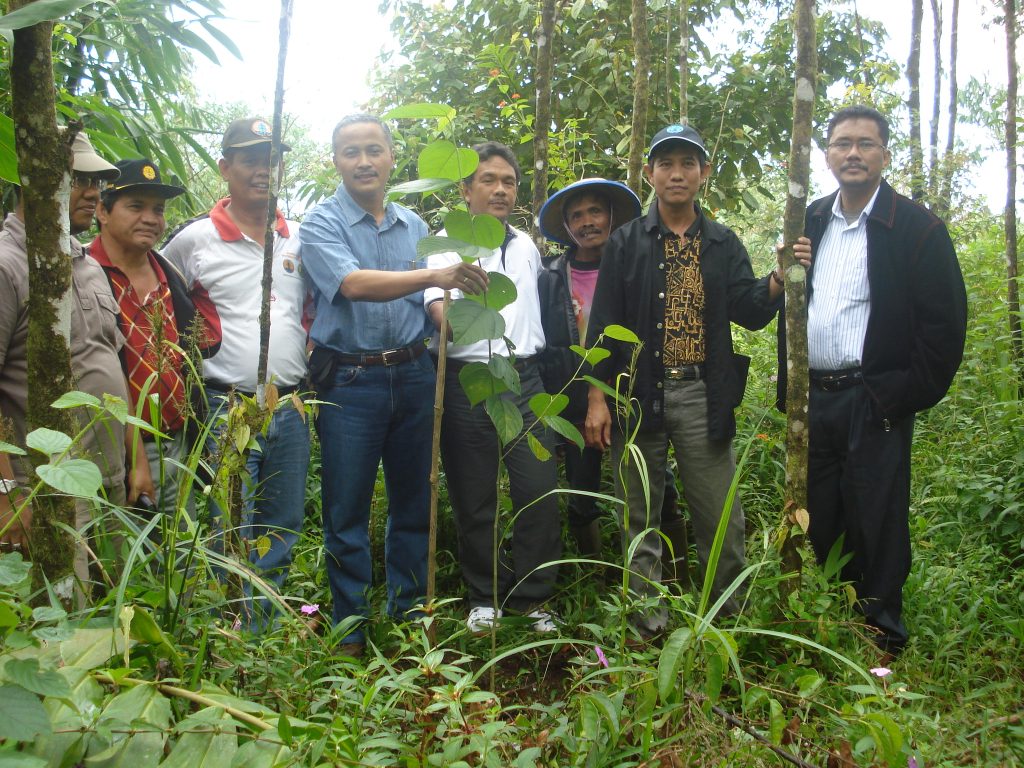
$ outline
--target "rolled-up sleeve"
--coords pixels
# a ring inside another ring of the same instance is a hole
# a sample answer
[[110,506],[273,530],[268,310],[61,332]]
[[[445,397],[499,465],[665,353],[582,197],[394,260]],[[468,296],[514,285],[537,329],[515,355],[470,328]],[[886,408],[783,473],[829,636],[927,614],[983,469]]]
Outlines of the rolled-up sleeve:
[[340,286],[349,274],[360,269],[359,261],[344,233],[345,229],[340,216],[333,216],[325,210],[325,206],[320,206],[305,219],[299,232],[302,262],[312,284],[318,292],[334,303],[341,299]]

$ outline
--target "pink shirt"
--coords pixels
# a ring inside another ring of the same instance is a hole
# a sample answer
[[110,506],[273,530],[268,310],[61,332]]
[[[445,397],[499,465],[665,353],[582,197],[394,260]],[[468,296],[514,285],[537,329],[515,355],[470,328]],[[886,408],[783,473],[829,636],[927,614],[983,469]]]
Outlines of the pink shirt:
[[587,263],[588,268],[581,268],[576,265],[570,266],[570,289],[574,313],[579,331],[581,342],[586,339],[587,327],[593,304],[593,300],[599,271],[599,262],[593,262],[593,266]]

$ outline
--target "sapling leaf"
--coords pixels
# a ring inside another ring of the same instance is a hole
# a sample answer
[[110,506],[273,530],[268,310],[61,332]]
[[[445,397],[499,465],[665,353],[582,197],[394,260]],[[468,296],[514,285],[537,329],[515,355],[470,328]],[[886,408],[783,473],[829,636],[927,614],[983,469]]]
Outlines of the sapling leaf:
[[455,117],[457,111],[449,105],[423,102],[419,103],[404,104],[390,110],[380,117],[384,120],[411,119],[451,119]]
[[460,299],[453,302],[449,308],[447,317],[452,329],[452,343],[458,345],[466,345],[489,339],[500,339],[505,332],[505,321],[498,311],[466,299]]
[[528,445],[535,456],[539,461],[548,461],[551,457],[551,453],[539,440],[531,431],[527,436]]
[[36,472],[41,479],[55,489],[69,495],[83,497],[95,497],[102,484],[102,475],[99,469],[93,462],[83,459],[66,459],[54,464],[45,464],[36,468]]
[[52,407],[58,409],[64,409],[83,406],[99,407],[102,403],[97,397],[91,394],[79,391],[72,391],[64,394],[52,403]]
[[586,349],[578,345],[570,345],[571,350],[581,357],[586,364],[593,366],[612,355],[610,351],[601,347],[593,347]]
[[492,250],[467,243],[454,238],[443,236],[427,236],[417,241],[416,250],[419,258],[425,258],[438,253],[457,253],[464,261],[472,263],[491,254]]
[[491,396],[509,390],[505,380],[494,375],[487,363],[479,362],[472,362],[463,367],[459,372],[459,381],[471,405],[475,406]]
[[509,358],[501,355],[492,355],[487,364],[488,368],[492,375],[504,382],[508,389],[516,394],[521,394],[521,380],[518,372],[514,367]]
[[411,194],[426,194],[443,190],[454,185],[455,181],[445,178],[420,178],[398,184],[388,189],[385,196],[386,201],[394,201]]
[[504,274],[497,272],[488,272],[489,282],[487,290],[481,294],[463,294],[466,299],[498,311],[514,302],[517,296],[517,292],[514,282]]
[[469,148],[459,148],[453,142],[446,140],[438,140],[428,144],[421,150],[417,162],[417,169],[419,178],[447,179],[453,182],[459,182],[473,174],[479,163],[479,157],[475,151]]
[[67,450],[72,442],[72,438],[62,432],[57,431],[47,428],[37,428],[26,435],[26,445],[31,448],[47,456],[52,456],[60,454]]
[[511,402],[496,395],[492,395],[485,400],[485,408],[495,428],[502,445],[506,445],[515,439],[523,429],[523,418],[517,407]]
[[488,214],[474,215],[462,210],[453,210],[446,215],[444,221],[446,235],[463,241],[470,244],[493,250],[500,247],[504,241],[506,232],[505,227],[497,218]]
[[640,341],[639,337],[632,331],[620,325],[612,324],[605,327],[603,333],[606,337],[622,342],[638,344]]
[[568,396],[563,393],[553,394],[543,393],[539,393],[530,398],[529,405],[532,411],[539,419],[548,416],[556,416],[563,411],[569,402]]
[[31,741],[40,734],[48,734],[51,730],[49,717],[41,702],[37,696],[19,685],[5,684],[0,687],[0,739],[13,741]]
[[548,427],[552,429],[560,435],[573,442],[581,451],[584,447],[584,440],[577,427],[567,420],[560,416],[547,416],[542,419],[543,423]]
[[0,453],[24,456],[28,453],[23,449],[15,445],[10,444],[0,440]]
[[3,674],[6,679],[32,692],[42,696],[50,696],[58,698],[68,698],[71,694],[71,689],[65,678],[54,669],[40,669],[39,660],[35,658],[17,659],[9,658],[3,669]]

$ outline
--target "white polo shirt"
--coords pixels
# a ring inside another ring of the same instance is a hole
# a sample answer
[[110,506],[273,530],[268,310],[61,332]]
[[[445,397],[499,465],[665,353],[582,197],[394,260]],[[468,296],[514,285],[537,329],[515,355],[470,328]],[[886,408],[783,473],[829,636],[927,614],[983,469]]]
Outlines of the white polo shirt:
[[[210,302],[221,322],[222,343],[216,355],[203,361],[203,377],[252,392],[256,389],[260,336],[259,319],[262,294],[263,246],[242,233],[226,211],[227,197],[212,209],[209,216],[190,223],[175,234],[162,254],[183,273],[195,303]],[[307,330],[303,323],[307,292],[302,273],[297,222],[286,221],[279,212],[275,231],[270,313],[271,329],[267,375],[280,387],[297,385],[305,376],[307,367],[306,348]]]
[[[515,346],[515,357],[520,358],[530,357],[545,349],[545,340],[541,319],[538,285],[538,279],[542,266],[540,254],[529,236],[510,226],[512,237],[505,248],[496,249],[487,257],[480,260],[479,265],[488,272],[499,272],[512,279],[517,291],[517,299],[500,311],[506,325],[504,334]],[[467,345],[448,344],[447,357],[467,362],[488,362],[491,350],[506,357],[508,347],[500,340],[484,340]],[[454,252],[429,255],[428,268],[443,268],[459,262],[462,258]],[[424,307],[443,297],[444,290],[435,287],[424,290]],[[430,343],[431,350],[438,348],[438,335],[436,331]],[[450,292],[453,300],[464,297],[462,291],[455,289]],[[445,236],[443,229],[438,235]]]

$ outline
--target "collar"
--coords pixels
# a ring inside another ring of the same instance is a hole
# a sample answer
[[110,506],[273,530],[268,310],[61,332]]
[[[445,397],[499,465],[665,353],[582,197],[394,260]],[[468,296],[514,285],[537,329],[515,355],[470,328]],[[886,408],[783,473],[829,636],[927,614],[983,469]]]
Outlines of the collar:
[[380,225],[377,225],[375,217],[359,205],[352,197],[342,183],[338,186],[335,196],[338,202],[346,224],[352,226],[368,217],[381,229],[386,229],[403,220],[398,214],[398,208],[391,202],[386,203],[384,209],[384,217]]
[[[656,230],[660,231],[664,234],[676,234],[663,224],[660,218],[657,202],[655,197],[655,201],[650,207],[647,215],[644,220],[644,228],[647,232],[652,233]],[[695,202],[694,206],[696,217],[694,221],[686,231],[686,234],[692,238],[696,234],[706,229],[705,224],[706,219],[699,204]]]
[[[227,207],[230,202],[230,197],[226,197],[218,202],[210,212],[210,217],[221,239],[226,242],[241,240],[245,237],[227,211]],[[279,209],[275,211],[276,218],[275,231],[285,239],[290,235],[287,223]]]
[[[88,253],[106,270],[112,270],[124,276],[123,271],[115,264],[111,260],[104,246],[101,236],[97,236],[88,246]],[[168,281],[164,272],[155,256],[154,252],[151,250],[147,252],[147,258],[157,277],[160,284],[165,285]]]
[[[857,226],[868,217],[870,217],[877,199],[881,190],[881,184],[880,184],[860,214],[856,223]],[[831,207],[832,216],[839,218],[845,222],[845,218],[842,211],[841,195],[837,193]]]

